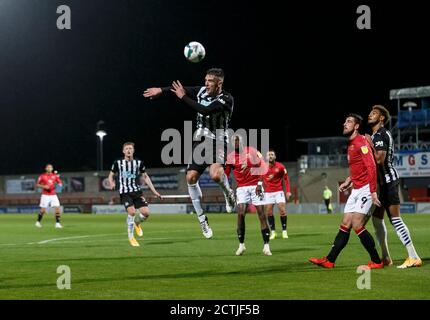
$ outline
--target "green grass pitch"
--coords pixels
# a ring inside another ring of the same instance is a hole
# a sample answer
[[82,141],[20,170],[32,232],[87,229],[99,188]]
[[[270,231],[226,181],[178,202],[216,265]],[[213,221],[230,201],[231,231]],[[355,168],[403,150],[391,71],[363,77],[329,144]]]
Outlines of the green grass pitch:
[[[423,259],[424,265],[420,268],[400,270],[393,267],[371,271],[371,289],[357,289],[357,266],[370,260],[354,233],[332,270],[323,269],[306,262],[309,257],[326,255],[337,232],[341,215],[288,215],[289,239],[278,239],[271,241],[272,257],[262,255],[262,242],[257,216],[247,215],[246,254],[237,258],[234,253],[238,245],[236,238],[236,216],[232,214],[209,214],[210,224],[214,231],[214,239],[208,240],[203,238],[195,215],[153,215],[143,224],[144,236],[140,241],[141,247],[135,248],[128,244],[125,229],[125,215],[83,215],[65,214],[63,220],[64,230],[54,230],[54,219],[51,214],[44,218],[42,230],[34,226],[36,215],[9,215],[0,215],[0,299],[373,299],[430,299],[430,215],[404,215],[404,219],[409,227],[418,252]],[[404,261],[406,252],[393,230],[392,225],[387,224],[391,254],[397,266]],[[71,270],[71,290],[59,290],[56,285],[58,276],[57,267],[61,265],[68,265]],[[276,220],[279,229],[279,219],[277,215]],[[373,234],[373,227],[369,225],[369,229]]]

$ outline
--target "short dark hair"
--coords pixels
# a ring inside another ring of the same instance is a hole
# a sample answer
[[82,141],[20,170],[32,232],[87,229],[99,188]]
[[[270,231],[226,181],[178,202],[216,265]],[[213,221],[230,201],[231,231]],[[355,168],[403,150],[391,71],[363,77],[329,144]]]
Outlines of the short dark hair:
[[385,125],[389,122],[390,118],[390,114],[389,112],[384,106],[380,105],[374,105],[372,108],[372,110],[378,110],[384,118],[384,125]]
[[276,152],[273,148],[269,148],[268,152],[273,152],[276,156]]
[[217,77],[221,79],[224,79],[225,75],[223,69],[219,68],[213,68],[209,69],[206,73],[208,75],[212,75]]
[[360,131],[361,127],[363,121],[363,117],[358,114],[354,113],[349,113],[347,116],[347,118],[350,117],[354,118],[355,123],[359,125],[359,129]]
[[123,144],[123,148],[127,146],[129,146],[129,145],[134,147],[135,145],[135,143],[133,142],[126,142]]

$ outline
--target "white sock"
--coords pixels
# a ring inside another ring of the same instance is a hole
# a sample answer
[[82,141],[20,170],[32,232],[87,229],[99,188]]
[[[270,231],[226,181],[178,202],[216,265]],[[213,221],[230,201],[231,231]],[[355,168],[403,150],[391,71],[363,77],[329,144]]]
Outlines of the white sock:
[[128,237],[129,239],[134,237],[134,216],[128,215],[127,216],[127,225]]
[[230,185],[229,186],[229,181],[225,173],[223,173],[219,182],[218,183],[218,184],[223,192],[226,199],[231,190]]
[[420,258],[419,257],[414,247],[412,240],[410,236],[410,233],[407,227],[403,221],[401,217],[395,217],[391,219],[391,222],[394,227],[396,231],[398,236],[403,244],[406,248],[408,252],[409,257],[416,259]]
[[390,254],[388,249],[387,236],[387,231],[386,226],[383,219],[373,216],[372,219],[373,224],[375,231],[376,237],[380,246],[382,255],[382,258],[385,259],[390,258]]
[[198,183],[194,184],[188,184],[188,190],[194,207],[199,219],[200,223],[204,222],[206,219],[202,209],[200,199],[202,195],[202,193]]

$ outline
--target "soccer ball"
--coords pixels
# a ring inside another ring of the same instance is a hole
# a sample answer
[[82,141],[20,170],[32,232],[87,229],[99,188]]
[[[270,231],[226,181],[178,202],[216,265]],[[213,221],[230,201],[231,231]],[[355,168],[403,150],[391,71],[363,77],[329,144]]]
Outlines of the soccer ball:
[[193,41],[186,45],[184,49],[184,54],[187,60],[194,63],[197,63],[204,59],[205,55],[205,49],[201,43]]

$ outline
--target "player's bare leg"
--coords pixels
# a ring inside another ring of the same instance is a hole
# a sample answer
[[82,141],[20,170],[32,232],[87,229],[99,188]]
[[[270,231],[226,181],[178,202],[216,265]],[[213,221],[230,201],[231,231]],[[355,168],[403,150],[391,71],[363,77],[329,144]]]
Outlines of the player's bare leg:
[[198,180],[200,176],[199,172],[195,170],[188,170],[187,173],[186,178],[188,186],[188,191],[192,201],[195,210],[199,220],[202,231],[204,237],[208,239],[212,237],[213,235],[212,229],[209,226],[207,217],[204,214],[201,204],[202,193],[199,185]]
[[282,237],[283,239],[287,239],[288,238],[287,227],[287,221],[286,204],[281,202],[279,204],[278,202],[278,207],[280,215],[280,219],[282,228]]
[[245,241],[245,218],[247,206],[247,204],[240,204],[236,207],[238,207],[237,220],[237,234],[239,242],[239,247],[236,252],[237,257],[238,256],[242,255],[245,251],[246,249],[244,241]]
[[217,183],[220,187],[224,195],[226,202],[226,210],[229,214],[235,209],[236,203],[234,192],[230,187],[228,179],[224,172],[224,168],[222,164],[218,163],[213,163],[209,169],[209,173],[213,181]]
[[127,227],[128,237],[129,241],[132,246],[136,247],[140,246],[134,236],[134,219],[136,210],[134,206],[131,206],[127,208]]
[[275,220],[273,214],[273,212],[274,204],[266,204],[265,207],[265,211],[267,215],[268,222],[270,229],[270,240],[272,240],[276,238],[277,237],[275,224]]
[[143,231],[140,225],[141,225],[142,222],[146,221],[149,217],[149,208],[147,207],[141,207],[139,210],[139,214],[135,215],[134,220],[134,229],[136,233],[139,237],[142,237],[143,235]]
[[413,244],[408,227],[406,225],[401,217],[400,212],[400,205],[390,205],[387,211],[389,214],[390,221],[395,229],[398,236],[401,241],[406,248],[408,253],[408,257],[402,265],[398,266],[398,268],[403,269],[413,267],[418,267],[422,265],[422,261],[418,255]]
[[61,214],[61,208],[59,207],[55,207],[55,215],[56,221],[55,228],[59,229],[63,228],[60,222]]
[[382,261],[385,266],[391,266],[393,263],[389,252],[387,238],[387,229],[384,220],[384,216],[385,208],[381,207],[376,207],[372,215],[372,222],[375,230],[375,234],[378,242],[381,249]]
[[261,230],[262,235],[264,244],[263,249],[263,253],[266,255],[271,256],[272,254],[270,250],[269,242],[270,238],[270,232],[268,224],[266,215],[264,211],[264,205],[258,205],[256,207],[259,220],[260,220]]
[[41,219],[42,220],[45,213],[46,213],[46,209],[44,208],[40,208],[40,209],[37,220],[35,226],[39,228],[43,227],[42,226],[41,223]]

